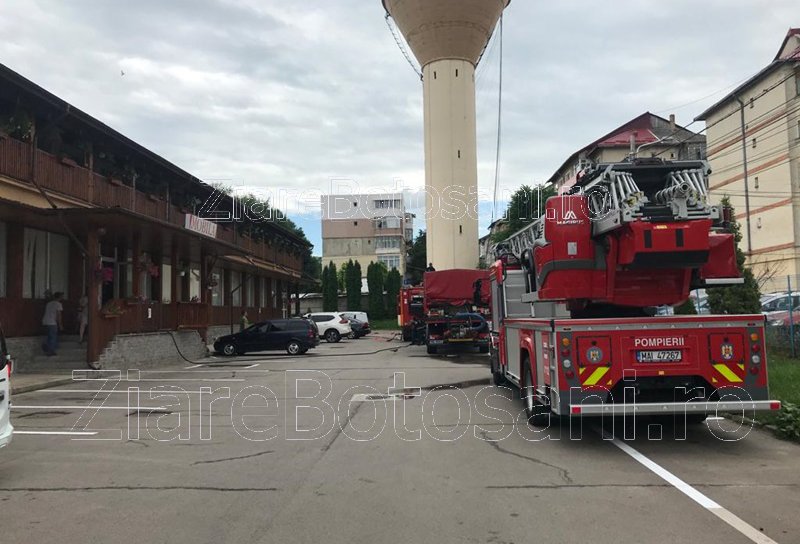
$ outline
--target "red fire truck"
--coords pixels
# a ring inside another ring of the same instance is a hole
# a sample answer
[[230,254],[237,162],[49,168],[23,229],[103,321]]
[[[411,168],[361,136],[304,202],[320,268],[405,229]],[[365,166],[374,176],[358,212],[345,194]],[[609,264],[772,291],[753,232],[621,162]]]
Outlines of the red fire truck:
[[404,286],[398,294],[397,309],[398,307],[398,325],[401,328],[403,341],[411,341],[413,324],[415,321],[424,317],[424,302],[423,304],[424,290],[422,286]]
[[452,270],[426,272],[423,279],[424,299],[425,340],[428,354],[436,354],[443,351],[477,347],[480,352],[489,353],[490,337],[489,323],[490,313],[489,271],[472,269],[450,269]]
[[497,258],[491,269],[492,330],[491,370],[496,384],[510,383],[520,388],[529,420],[536,425],[546,425],[551,415],[684,415],[688,421],[700,422],[716,411],[748,412],[780,409],[780,403],[769,399],[763,319],[761,315],[654,316],[654,306],[682,304],[694,287],[716,287],[740,283],[729,211],[709,203],[706,192],[708,167],[704,161],[666,161],[647,159],[589,166],[578,176],[576,186],[547,201],[544,215],[494,248]]

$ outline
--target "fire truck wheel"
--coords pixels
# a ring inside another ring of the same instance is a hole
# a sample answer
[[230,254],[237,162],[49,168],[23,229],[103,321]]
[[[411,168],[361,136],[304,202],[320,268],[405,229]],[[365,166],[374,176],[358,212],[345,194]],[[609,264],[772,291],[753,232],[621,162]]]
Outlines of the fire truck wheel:
[[490,356],[490,361],[492,377],[494,385],[501,386],[506,384],[505,378],[502,372],[500,371],[498,363],[498,356],[496,352],[493,352]]
[[[519,390],[524,403],[526,415],[530,424],[539,427],[548,427],[550,419],[547,407],[537,401],[532,383],[530,370],[526,370],[524,373],[523,387]],[[525,360],[522,364],[524,365],[528,362]]]
[[433,355],[437,354],[437,348],[434,346],[429,346],[431,345],[427,346],[427,352],[429,355]]

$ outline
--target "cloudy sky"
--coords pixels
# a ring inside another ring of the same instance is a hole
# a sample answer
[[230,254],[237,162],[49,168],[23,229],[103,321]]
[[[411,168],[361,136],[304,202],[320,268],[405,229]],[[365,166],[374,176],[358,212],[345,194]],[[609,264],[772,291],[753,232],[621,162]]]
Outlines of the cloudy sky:
[[[421,83],[400,52],[386,23],[380,0],[137,0],[3,0],[0,10],[0,61],[202,179],[223,180],[271,195],[302,226],[320,251],[318,195],[333,188],[367,190],[418,189],[424,185]],[[800,26],[797,0],[569,1],[513,0],[504,17],[502,147],[500,169],[501,194],[511,193],[519,184],[545,181],[570,153],[644,111],[676,115],[680,124],[688,124],[706,106],[772,60],[789,26]],[[478,70],[479,191],[491,195],[494,179],[500,49],[496,34]],[[482,205],[482,229],[491,218],[491,201]]]

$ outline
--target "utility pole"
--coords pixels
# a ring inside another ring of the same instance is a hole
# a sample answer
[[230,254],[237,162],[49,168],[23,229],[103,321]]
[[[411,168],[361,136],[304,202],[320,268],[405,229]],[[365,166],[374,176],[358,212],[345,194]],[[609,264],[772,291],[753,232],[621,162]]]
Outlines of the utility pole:
[[740,125],[742,145],[743,165],[744,194],[745,200],[746,227],[747,235],[747,253],[748,259],[752,254],[751,231],[750,205],[749,198],[748,164],[747,163],[747,151],[746,130],[744,108],[744,103],[737,95],[736,99],[740,107]]

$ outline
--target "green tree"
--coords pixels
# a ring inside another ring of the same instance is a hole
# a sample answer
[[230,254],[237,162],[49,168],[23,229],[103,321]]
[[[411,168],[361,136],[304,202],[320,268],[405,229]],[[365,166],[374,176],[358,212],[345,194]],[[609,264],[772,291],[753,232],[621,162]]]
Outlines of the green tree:
[[513,193],[504,216],[507,222],[505,228],[492,236],[492,240],[496,242],[502,241],[509,236],[540,217],[544,212],[544,207],[548,198],[555,196],[557,192],[554,185],[541,185],[531,186],[523,185]]
[[361,270],[360,265],[357,260],[355,263],[352,259],[347,262],[346,269],[345,285],[347,298],[347,309],[350,311],[361,311]]
[[385,285],[386,297],[387,316],[397,316],[397,298],[402,285],[402,277],[400,273],[395,267],[386,275]]
[[674,313],[677,315],[696,315],[697,311],[695,306],[691,299],[687,299],[684,303],[674,307]]
[[385,314],[384,293],[385,273],[385,266],[380,263],[371,262],[367,269],[367,280],[369,296],[369,314],[372,319],[379,319],[383,318]]
[[[761,310],[759,286],[750,268],[745,265],[745,253],[738,247],[742,237],[739,224],[735,219],[729,228],[734,235],[736,244],[736,254],[737,264],[744,280],[744,284],[723,287],[707,288],[709,310],[715,314],[758,314]],[[731,207],[731,217],[736,215],[730,204],[730,198],[726,195],[721,202],[722,207]]]
[[337,277],[337,287],[340,292],[344,292],[346,289],[346,278],[348,263],[346,263],[338,270]]
[[407,275],[414,286],[422,281],[424,272],[428,264],[427,258],[426,241],[426,231],[420,231],[408,251],[408,258]]
[[322,276],[322,285],[323,311],[329,312],[338,310],[338,284],[337,273],[335,264],[332,262],[324,268]]

